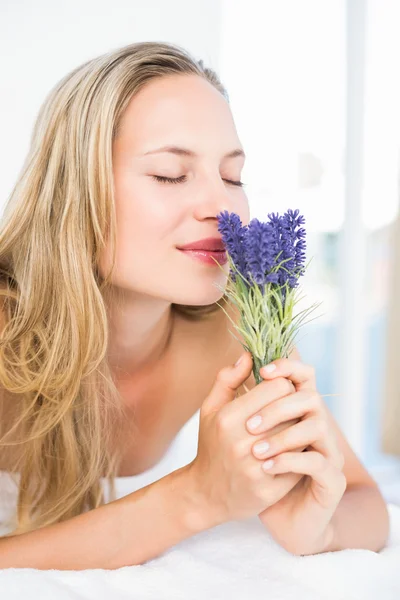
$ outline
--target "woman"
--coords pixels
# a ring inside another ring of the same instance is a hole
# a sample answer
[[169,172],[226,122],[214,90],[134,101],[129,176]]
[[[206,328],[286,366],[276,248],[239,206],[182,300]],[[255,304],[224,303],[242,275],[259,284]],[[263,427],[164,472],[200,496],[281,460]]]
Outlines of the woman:
[[[0,370],[2,418],[1,468],[19,475],[18,515],[14,530],[0,541],[0,566],[68,569],[113,568],[145,562],[189,536],[223,522],[258,515],[270,533],[291,553],[309,554],[350,547],[382,549],[388,534],[388,514],[378,487],[356,457],[317,394],[313,370],[302,363],[297,353],[270,366],[261,385],[254,386],[251,357],[229,333],[229,323],[216,302],[221,300],[217,284],[223,284],[227,276],[210,257],[225,261],[215,216],[224,209],[238,213],[245,224],[249,219],[248,204],[240,179],[244,156],[224,91],[216,75],[178,48],[165,44],[141,42],[94,59],[71,72],[54,88],[39,113],[27,161],[4,214],[0,239],[3,310]],[[196,460],[142,489],[115,501],[113,478],[141,473],[159,461],[179,429],[200,409],[199,445]],[[113,501],[105,504],[100,477],[109,481]],[[255,443],[268,441],[270,447],[264,455],[256,452]],[[250,429],[249,419],[263,417],[258,429]]]

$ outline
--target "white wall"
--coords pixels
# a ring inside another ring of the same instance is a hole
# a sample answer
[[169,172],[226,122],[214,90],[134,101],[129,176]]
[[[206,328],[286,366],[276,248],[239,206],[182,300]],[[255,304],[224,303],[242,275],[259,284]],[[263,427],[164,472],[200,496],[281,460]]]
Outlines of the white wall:
[[5,202],[12,189],[27,151],[34,119],[44,98],[53,85],[73,68],[93,57],[121,46],[139,41],[167,41],[181,45],[214,68],[218,69],[221,0],[203,0],[199,2],[181,0],[83,0],[0,0],[0,47],[1,67],[0,90],[0,211],[4,206]]

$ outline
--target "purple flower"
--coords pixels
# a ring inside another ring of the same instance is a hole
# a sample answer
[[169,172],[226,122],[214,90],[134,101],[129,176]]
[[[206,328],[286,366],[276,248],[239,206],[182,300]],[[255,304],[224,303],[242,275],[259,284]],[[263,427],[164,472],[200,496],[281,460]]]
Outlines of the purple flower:
[[247,233],[245,239],[245,256],[249,271],[254,279],[258,284],[262,285],[268,282],[278,283],[278,274],[271,272],[275,266],[278,249],[276,230],[272,223],[265,223],[261,222],[257,219],[253,219],[248,226]]
[[[218,215],[218,229],[228,252],[236,268],[246,279],[250,273],[255,282],[262,287],[267,283],[277,284],[284,289],[286,283],[292,288],[297,287],[299,277],[304,274],[305,269],[304,265],[306,256],[306,232],[303,227],[305,220],[298,209],[294,210],[289,209],[283,216],[273,213],[268,215],[269,221],[262,222],[254,218],[247,227],[243,226],[238,214],[224,211]],[[236,281],[235,273],[231,272],[232,280]]]
[[[247,266],[245,256],[244,240],[246,235],[247,228],[243,226],[239,216],[235,213],[230,213],[225,210],[218,215],[218,231],[222,234],[222,239],[234,264],[240,273],[246,278],[247,276]],[[231,272],[231,276],[234,282],[236,280],[235,273]]]
[[267,216],[274,225],[279,233],[279,246],[281,251],[279,262],[284,261],[279,271],[279,285],[283,285],[287,282],[291,288],[297,287],[299,277],[304,274],[304,268],[306,244],[305,240],[306,232],[302,226],[305,222],[304,216],[300,215],[298,208],[294,211],[290,209],[281,217],[279,217],[273,213]]

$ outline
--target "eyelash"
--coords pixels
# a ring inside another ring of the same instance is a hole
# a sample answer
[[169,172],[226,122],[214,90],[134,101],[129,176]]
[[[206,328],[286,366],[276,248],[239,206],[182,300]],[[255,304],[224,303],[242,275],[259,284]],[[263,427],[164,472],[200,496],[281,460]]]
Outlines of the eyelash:
[[[169,183],[173,184],[182,183],[186,180],[186,176],[184,175],[178,178],[172,178],[161,176],[156,175],[152,175],[153,178],[157,181],[161,183]],[[236,181],[224,179],[224,181],[225,181],[230,184],[235,186],[240,187],[244,186],[244,183],[240,181]]]

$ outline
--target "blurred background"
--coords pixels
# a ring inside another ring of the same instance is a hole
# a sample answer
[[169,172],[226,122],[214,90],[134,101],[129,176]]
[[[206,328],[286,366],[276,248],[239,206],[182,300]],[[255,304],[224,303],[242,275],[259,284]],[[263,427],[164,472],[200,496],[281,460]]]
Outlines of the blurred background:
[[0,207],[4,205],[25,158],[36,113],[51,87],[70,70],[97,55],[137,41],[169,41],[183,46],[218,72],[227,89],[238,130],[248,158],[243,176],[253,217],[265,219],[268,213],[297,208],[305,215],[308,234],[308,257],[313,258],[303,282],[306,303],[323,302],[316,314],[321,316],[303,329],[297,342],[304,361],[316,367],[319,389],[357,455],[374,475],[388,500],[400,503],[400,440],[400,396],[397,401],[397,368],[388,369],[388,357],[397,358],[395,316],[400,297],[394,296],[393,279],[399,268],[394,249],[398,236],[400,117],[400,2],[396,0],[118,0],[34,0],[0,0],[0,54],[2,62],[0,85],[1,168],[0,187]]

